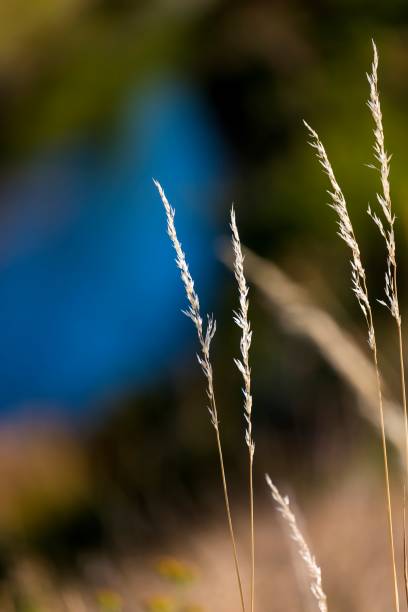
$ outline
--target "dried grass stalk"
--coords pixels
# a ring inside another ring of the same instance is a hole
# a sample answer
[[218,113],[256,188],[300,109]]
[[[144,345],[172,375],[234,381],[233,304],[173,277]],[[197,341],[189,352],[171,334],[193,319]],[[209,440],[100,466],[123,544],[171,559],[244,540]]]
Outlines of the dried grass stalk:
[[374,143],[373,147],[375,159],[379,166],[372,164],[368,166],[379,172],[382,189],[382,193],[377,193],[377,200],[385,220],[385,227],[382,221],[369,205],[367,212],[377,226],[386,243],[387,255],[387,270],[385,276],[385,290],[386,300],[379,302],[389,309],[399,326],[401,319],[399,310],[398,295],[396,280],[396,250],[394,229],[395,219],[392,209],[389,178],[391,157],[385,149],[385,143],[381,107],[378,88],[378,54],[374,41],[373,50],[374,54],[371,73],[366,75],[371,89],[367,104],[371,112],[374,122]]
[[365,270],[362,265],[359,247],[356,239],[344,196],[335,177],[333,170],[324,147],[318,135],[308,124],[304,122],[311,138],[310,144],[315,150],[318,159],[329,179],[332,191],[328,191],[331,201],[329,205],[334,209],[338,217],[339,236],[349,246],[352,255],[351,262],[352,290],[355,294],[366,321],[368,333],[368,342],[373,354],[373,360],[376,373],[379,411],[385,478],[385,493],[387,510],[392,567],[395,605],[396,612],[399,612],[399,599],[395,552],[392,504],[390,489],[387,444],[385,432],[384,414],[381,381],[379,369],[377,345],[373,321],[373,316],[368,294]]
[[268,475],[266,475],[266,481],[270,489],[272,496],[276,503],[278,511],[282,516],[289,528],[291,537],[297,546],[299,554],[304,563],[306,569],[310,577],[310,589],[317,602],[320,612],[327,612],[327,598],[322,585],[321,570],[310,550],[297,524],[296,518],[291,509],[288,496],[282,497],[278,489],[273,483]]
[[403,490],[403,557],[404,577],[405,597],[408,605],[408,567],[407,544],[406,521],[406,510],[407,494],[405,484]]
[[245,612],[245,608],[241,576],[238,559],[236,543],[232,520],[223,456],[220,434],[218,415],[213,383],[213,372],[210,357],[210,346],[216,330],[216,323],[211,316],[207,316],[207,325],[204,329],[200,308],[199,297],[195,290],[194,282],[190,273],[184,252],[177,236],[175,225],[175,210],[170,206],[163,189],[157,180],[153,180],[162,201],[165,210],[167,221],[167,231],[176,253],[176,263],[179,269],[189,305],[184,314],[191,319],[196,329],[201,352],[197,357],[207,382],[207,394],[209,402],[208,410],[215,433],[220,465],[226,511],[233,553],[234,562],[241,604],[242,611]]
[[[373,40],[373,60],[370,74],[367,74],[370,90],[369,99],[367,103],[372,115],[374,123],[374,143],[373,147],[376,164],[370,165],[379,172],[382,192],[377,194],[377,199],[384,221],[368,206],[368,213],[376,224],[385,242],[387,255],[387,267],[385,275],[385,300],[377,300],[388,309],[396,323],[398,337],[400,369],[401,392],[404,416],[405,448],[405,466],[404,491],[408,480],[408,418],[405,377],[404,350],[402,332],[402,322],[399,305],[398,295],[396,249],[394,226],[396,217],[393,213],[389,178],[391,156],[386,151],[381,107],[378,86],[378,54],[376,46]],[[404,522],[404,566],[406,579],[406,552],[407,548],[406,535],[407,531],[405,521],[406,515],[404,506],[403,518]]]
[[245,438],[248,449],[249,459],[249,482],[250,516],[251,558],[251,581],[250,596],[251,602],[250,606],[251,612],[254,610],[255,559],[254,513],[253,474],[253,461],[255,449],[255,445],[252,434],[252,407],[253,403],[251,391],[251,372],[249,364],[249,353],[252,337],[252,333],[248,316],[248,294],[249,290],[244,273],[244,260],[236,220],[234,208],[232,206],[231,211],[231,221],[230,225],[232,233],[232,242],[234,254],[234,271],[238,286],[239,296],[239,310],[234,313],[234,321],[242,331],[240,343],[241,359],[234,359],[235,363],[243,378],[244,384],[243,390],[244,400],[244,415],[247,425],[246,427]]

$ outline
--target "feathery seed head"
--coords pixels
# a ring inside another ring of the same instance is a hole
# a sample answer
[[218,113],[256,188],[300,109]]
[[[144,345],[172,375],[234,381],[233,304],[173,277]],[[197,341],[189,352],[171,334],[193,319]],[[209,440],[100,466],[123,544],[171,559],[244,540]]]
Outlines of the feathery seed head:
[[239,310],[234,313],[234,321],[242,331],[240,343],[241,359],[235,359],[234,361],[243,378],[244,384],[243,390],[244,398],[244,414],[247,425],[245,436],[246,443],[252,459],[254,454],[255,446],[252,436],[252,406],[251,383],[251,372],[249,364],[249,354],[252,338],[252,332],[248,316],[248,296],[249,290],[244,273],[244,257],[242,251],[236,220],[234,207],[232,205],[231,212],[231,221],[230,225],[232,233],[232,242],[234,254],[234,273],[238,284],[239,296]]
[[266,475],[266,481],[273,498],[277,505],[277,510],[282,516],[288,526],[292,538],[296,545],[300,556],[304,563],[311,580],[310,589],[318,604],[320,612],[327,612],[327,598],[322,585],[321,570],[310,550],[298,526],[296,518],[290,507],[289,497],[285,496],[283,497],[268,475]]
[[387,256],[387,269],[385,275],[385,300],[378,300],[380,304],[387,307],[399,326],[401,324],[396,283],[396,253],[394,227],[395,219],[392,209],[389,178],[391,156],[386,152],[381,107],[378,86],[378,52],[373,40],[373,59],[371,69],[371,73],[367,75],[370,91],[367,103],[372,115],[374,123],[374,142],[373,147],[375,160],[379,164],[370,166],[379,171],[382,190],[381,194],[377,193],[377,200],[385,220],[386,228],[377,214],[368,207],[368,213],[378,228],[386,244]]
[[202,317],[200,311],[200,305],[199,298],[195,290],[194,283],[186,259],[183,249],[177,235],[175,224],[175,211],[169,203],[162,187],[158,181],[154,179],[152,179],[158,191],[164,207],[167,219],[167,231],[176,253],[176,263],[179,269],[189,305],[188,309],[182,311],[186,316],[190,318],[195,325],[201,349],[201,353],[197,355],[198,360],[207,381],[207,395],[210,402],[208,408],[212,425],[218,430],[218,417],[216,407],[213,383],[213,373],[210,358],[210,345],[216,331],[216,323],[212,316],[207,316],[207,324],[204,330]]
[[371,349],[374,349],[375,342],[375,338],[372,320],[371,309],[368,296],[365,271],[361,261],[360,251],[349,214],[345,198],[335,176],[324,146],[315,130],[304,120],[304,123],[311,137],[309,143],[316,151],[316,155],[326,175],[328,176],[331,187],[328,191],[331,201],[328,205],[337,213],[338,219],[338,235],[348,246],[352,252],[351,263],[351,267],[352,289],[356,297],[365,318],[368,329],[368,342]]

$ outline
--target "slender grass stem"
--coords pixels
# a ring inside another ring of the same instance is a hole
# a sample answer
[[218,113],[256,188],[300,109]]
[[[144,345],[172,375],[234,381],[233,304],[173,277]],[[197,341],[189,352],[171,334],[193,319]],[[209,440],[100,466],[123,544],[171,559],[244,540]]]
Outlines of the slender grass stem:
[[248,296],[249,290],[244,272],[244,261],[234,208],[231,207],[231,220],[232,242],[234,254],[234,271],[238,286],[239,298],[239,310],[234,313],[234,321],[242,331],[240,343],[241,358],[234,361],[243,378],[244,385],[242,389],[244,397],[244,417],[246,422],[245,439],[248,450],[249,468],[249,490],[251,559],[250,604],[250,611],[254,612],[255,576],[255,550],[253,472],[253,464],[255,445],[252,435],[252,411],[253,401],[251,391],[251,371],[249,363],[249,354],[252,337],[252,332],[248,315]]
[[406,521],[406,487],[404,484],[403,493],[403,549],[404,571],[404,580],[406,603],[408,607],[408,569],[407,546]]
[[406,394],[405,373],[405,369],[403,353],[403,349],[402,328],[400,323],[397,327],[398,327],[399,348],[400,358],[401,384],[401,389],[403,401],[404,417],[404,424],[406,443],[406,472],[405,477],[407,480],[408,474],[408,418],[407,403]]
[[[317,133],[305,122],[311,138],[310,144],[316,150],[318,159],[328,177],[332,190],[328,192],[331,199],[330,206],[336,211],[338,218],[339,236],[351,250],[351,265],[352,287],[367,324],[368,342],[372,352],[376,376],[377,389],[385,478],[385,496],[388,522],[389,540],[391,556],[395,610],[399,612],[399,598],[394,539],[393,519],[387,447],[385,428],[382,389],[378,361],[376,338],[371,305],[367,286],[365,269],[362,264],[359,246],[357,242],[344,195],[336,179],[325,149]],[[386,278],[386,294],[390,304],[384,303],[399,322],[398,304],[396,300],[389,271],[391,263],[395,265],[395,244],[393,230],[394,219],[391,212],[387,178],[389,171],[389,159],[383,146],[383,139],[380,109],[376,81],[378,57],[374,46],[373,74],[368,78],[371,86],[371,97],[368,105],[374,114],[377,124],[376,137],[378,142],[375,148],[377,157],[382,162],[382,179],[385,196],[379,199],[382,208],[390,226],[390,230],[387,236],[381,221],[375,213],[368,211],[382,234],[386,239],[389,254]]]
[[398,612],[400,608],[399,603],[398,582],[395,551],[394,537],[393,518],[389,473],[388,458],[384,419],[383,400],[381,386],[381,380],[379,371],[377,349],[376,345],[374,345],[373,356],[376,373],[378,395],[381,429],[381,437],[383,453],[384,472],[385,478],[386,502],[390,546],[394,596],[395,611]]
[[[398,335],[400,371],[401,393],[403,405],[405,442],[405,471],[403,481],[403,489],[404,493],[403,506],[403,546],[404,568],[404,578],[406,602],[408,607],[408,589],[407,544],[406,511],[406,489],[408,481],[408,416],[406,390],[405,375],[404,349],[403,345],[402,326],[401,316],[396,320]],[[397,272],[397,267],[395,263],[393,272],[394,286],[397,303],[398,303]]]
[[242,584],[239,566],[236,542],[233,526],[229,500],[228,490],[225,472],[222,448],[218,426],[216,429],[216,438],[219,457],[220,468],[223,487],[225,505],[227,518],[229,529],[234,561],[236,575],[239,591],[242,611],[245,612],[245,607]]
[[[406,486],[408,479],[408,415],[406,391],[405,372],[404,353],[401,316],[396,321],[398,334],[399,354],[400,369],[401,391],[402,400],[403,404],[404,420],[405,444],[405,471],[404,486]],[[396,298],[398,302],[398,298],[396,264],[394,267],[394,283]]]
[[[372,340],[371,345],[376,376],[380,422],[381,441],[383,456],[386,507],[388,526],[391,561],[394,598],[394,603],[396,612],[400,611],[399,597],[397,567],[396,564],[395,545],[392,504],[390,485],[389,468],[388,453],[385,426],[382,386],[378,360],[378,355],[376,337],[374,329],[373,317],[370,303],[368,301],[368,323],[369,327],[372,331]],[[368,297],[368,292],[365,275],[362,284],[364,292]],[[398,317],[397,321],[401,321]]]
[[250,452],[249,457],[249,486],[250,508],[250,522],[251,544],[251,589],[250,593],[251,599],[251,612],[254,612],[254,605],[255,583],[255,548],[254,525],[254,504],[253,481],[253,456]]
[[204,325],[201,313],[199,300],[183,249],[177,235],[175,224],[175,211],[171,206],[159,182],[152,179],[158,191],[165,210],[167,221],[167,231],[176,254],[176,264],[180,271],[181,278],[184,286],[189,307],[184,313],[192,321],[195,326],[200,346],[200,353],[197,357],[207,382],[207,396],[210,404],[208,408],[210,416],[210,420],[215,432],[223,487],[228,526],[232,545],[235,569],[239,591],[242,612],[245,612],[245,608],[240,570],[238,560],[237,550],[229,501],[228,490],[223,457],[213,379],[213,371],[210,356],[210,345],[216,331],[216,324],[211,316],[207,316],[207,326]]
[[[391,156],[387,152],[385,145],[382,111],[378,86],[378,71],[379,59],[376,44],[372,40],[373,52],[373,57],[371,73],[367,75],[370,91],[369,99],[367,103],[372,115],[374,123],[374,142],[373,146],[375,163],[372,167],[378,171],[380,177],[382,192],[377,194],[377,201],[382,212],[382,220],[369,206],[368,212],[377,226],[385,242],[387,253],[387,268],[385,276],[385,300],[379,300],[383,305],[388,308],[396,323],[398,336],[400,369],[401,392],[402,398],[404,418],[405,456],[405,466],[403,482],[404,490],[406,485],[408,476],[408,425],[404,359],[401,318],[398,298],[396,250],[394,227],[396,217],[393,212],[389,177]],[[403,516],[404,524],[404,573],[406,562],[406,544],[405,499]]]

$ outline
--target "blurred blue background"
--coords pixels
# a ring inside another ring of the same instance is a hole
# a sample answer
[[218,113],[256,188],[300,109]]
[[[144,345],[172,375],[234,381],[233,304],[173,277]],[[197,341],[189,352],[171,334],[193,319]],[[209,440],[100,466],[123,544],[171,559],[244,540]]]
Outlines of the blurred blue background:
[[221,138],[207,106],[193,86],[177,78],[167,75],[139,86],[137,92],[131,90],[122,106],[117,124],[108,138],[100,141],[82,134],[70,143],[39,151],[7,180],[3,180],[0,192],[3,220],[0,224],[1,259],[0,264],[0,359],[3,365],[0,381],[0,411],[8,415],[19,409],[40,411],[51,409],[84,415],[102,399],[126,388],[132,390],[156,380],[184,345],[190,330],[179,315],[183,300],[182,289],[174,271],[173,256],[166,237],[164,212],[152,182],[152,176],[158,176],[177,206],[179,235],[186,237],[190,262],[202,294],[209,297],[216,289],[215,261],[212,246],[216,232],[215,209],[220,197],[220,185],[226,174],[226,155]]

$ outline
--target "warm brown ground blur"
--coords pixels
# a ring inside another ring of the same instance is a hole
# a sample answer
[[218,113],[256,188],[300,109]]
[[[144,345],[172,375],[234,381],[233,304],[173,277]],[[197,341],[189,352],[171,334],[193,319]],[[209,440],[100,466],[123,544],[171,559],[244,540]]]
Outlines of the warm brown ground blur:
[[[1,590],[1,611],[21,610],[89,612],[104,610],[135,612],[141,610],[164,612],[175,610],[234,612],[239,608],[231,559],[230,543],[222,517],[204,520],[192,527],[187,516],[167,518],[166,536],[161,536],[150,550],[134,554],[130,548],[127,554],[89,554],[80,559],[78,573],[75,578],[56,577],[51,568],[32,558],[17,559],[10,578]],[[385,537],[386,530],[382,481],[368,464],[361,462],[351,472],[334,474],[333,481],[324,492],[312,495],[302,507],[294,505],[302,526],[322,568],[323,580],[328,596],[330,611],[377,612],[389,609],[391,600],[389,558]],[[285,610],[308,612],[316,607],[309,594],[303,568],[269,500],[264,497],[256,508],[257,570],[257,609],[261,611],[278,612]],[[240,542],[240,556],[244,573],[248,575],[247,517],[242,507],[237,517],[237,531]],[[399,525],[401,498],[396,503],[396,518]],[[401,542],[401,530],[397,528],[398,542]],[[400,545],[398,555],[401,560],[402,550]]]

